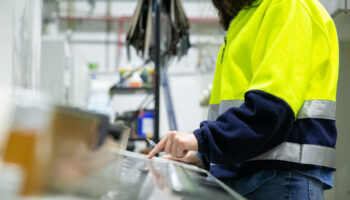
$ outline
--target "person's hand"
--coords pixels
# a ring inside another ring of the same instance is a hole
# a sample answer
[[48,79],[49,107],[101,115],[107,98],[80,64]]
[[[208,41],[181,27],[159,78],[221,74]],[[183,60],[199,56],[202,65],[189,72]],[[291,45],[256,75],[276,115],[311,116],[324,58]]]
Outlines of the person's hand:
[[177,158],[170,155],[167,155],[160,157],[164,159],[177,161],[189,164],[195,165],[201,168],[203,167],[201,162],[199,158],[196,153],[197,152],[192,151],[188,151],[186,155],[185,156],[181,158]]
[[196,137],[192,134],[185,133],[173,131],[171,131],[160,141],[148,155],[147,158],[151,159],[155,155],[159,152],[164,152],[171,155],[171,156],[176,158],[180,158],[184,157],[187,153],[189,151],[197,151],[198,149],[198,143]]

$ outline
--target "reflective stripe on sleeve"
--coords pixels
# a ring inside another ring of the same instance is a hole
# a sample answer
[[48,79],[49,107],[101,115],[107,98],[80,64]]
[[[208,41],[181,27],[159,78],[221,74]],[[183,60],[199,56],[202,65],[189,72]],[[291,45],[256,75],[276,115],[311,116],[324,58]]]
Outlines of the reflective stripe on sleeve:
[[324,119],[335,120],[336,116],[336,103],[335,101],[323,100],[308,100],[303,103],[303,104],[297,115],[297,119],[312,118],[319,118]]
[[244,102],[244,100],[224,100],[226,101],[221,101],[221,103],[219,104],[211,104],[209,105],[208,116],[208,120],[213,121],[215,121],[219,115],[223,114],[225,112],[229,109],[233,107],[237,107],[241,106]]
[[[336,103],[335,101],[325,100],[308,100],[303,103],[303,104],[298,113],[296,119],[315,118],[334,120],[335,120],[336,116]],[[218,104],[213,104],[209,105],[208,120],[215,121],[219,115],[223,114],[225,112],[229,109],[233,107],[237,107],[241,106],[244,102],[244,100],[226,100],[220,102],[222,103]]]
[[285,142],[278,146],[248,161],[263,160],[275,160],[292,162],[302,164],[308,164],[328,167],[331,168],[335,168],[335,149],[329,147],[319,146],[320,145],[301,144]]

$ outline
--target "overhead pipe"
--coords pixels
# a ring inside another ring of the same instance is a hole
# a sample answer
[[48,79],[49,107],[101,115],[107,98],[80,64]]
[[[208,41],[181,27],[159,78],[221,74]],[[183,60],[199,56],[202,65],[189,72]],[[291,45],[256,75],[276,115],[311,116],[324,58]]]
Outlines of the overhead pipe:
[[[58,16],[59,20],[64,21],[93,21],[100,22],[98,21],[105,22],[127,22],[131,21],[132,17],[132,16],[109,17],[101,16],[103,17],[93,17],[75,16]],[[190,23],[218,23],[219,21],[219,19],[215,17],[202,18],[200,17],[189,17],[188,19]]]

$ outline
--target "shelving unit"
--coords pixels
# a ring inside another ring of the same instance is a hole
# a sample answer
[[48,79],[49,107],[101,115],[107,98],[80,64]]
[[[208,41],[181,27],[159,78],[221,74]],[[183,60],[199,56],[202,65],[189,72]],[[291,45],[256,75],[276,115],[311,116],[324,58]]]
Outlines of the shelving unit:
[[[121,94],[132,94],[137,93],[154,94],[154,128],[153,139],[156,143],[160,141],[159,132],[160,104],[160,97],[161,75],[162,75],[161,70],[163,61],[161,55],[161,40],[162,42],[161,33],[161,14],[162,0],[157,0],[155,3],[155,21],[154,19],[155,25],[154,33],[155,43],[155,56],[153,61],[155,66],[154,79],[155,80],[154,84],[154,88],[143,88],[145,87],[137,88],[126,88],[114,86],[110,90],[110,95]],[[172,103],[167,105],[167,107],[172,106]],[[174,115],[173,112],[170,112],[170,115]],[[174,117],[170,117],[175,121]],[[175,124],[176,127],[176,123],[171,123]],[[169,107],[168,110],[169,112]],[[168,99],[169,102],[169,98]]]
[[110,88],[109,92],[110,96],[114,96],[116,94],[136,94],[134,93],[141,94],[153,94],[154,92],[154,88],[146,87],[134,88],[120,87],[114,86]]

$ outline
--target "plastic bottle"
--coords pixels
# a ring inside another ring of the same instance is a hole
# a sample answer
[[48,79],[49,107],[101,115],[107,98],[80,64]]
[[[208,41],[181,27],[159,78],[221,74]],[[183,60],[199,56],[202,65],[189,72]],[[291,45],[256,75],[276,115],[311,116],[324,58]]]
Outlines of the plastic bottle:
[[133,88],[137,88],[142,87],[143,83],[142,78],[140,76],[140,72],[136,71],[132,76],[130,80],[130,87]]

